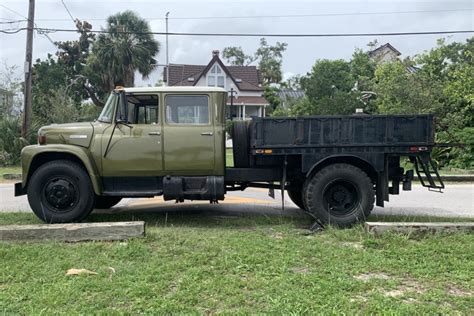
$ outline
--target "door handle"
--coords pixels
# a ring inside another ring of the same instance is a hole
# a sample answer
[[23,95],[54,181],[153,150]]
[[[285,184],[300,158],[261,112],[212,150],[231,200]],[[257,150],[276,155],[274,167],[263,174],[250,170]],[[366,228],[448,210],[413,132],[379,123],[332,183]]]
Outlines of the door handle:
[[214,134],[211,132],[204,132],[199,135],[203,136],[211,136]]
[[148,135],[155,135],[159,136],[162,134],[159,132],[149,132]]

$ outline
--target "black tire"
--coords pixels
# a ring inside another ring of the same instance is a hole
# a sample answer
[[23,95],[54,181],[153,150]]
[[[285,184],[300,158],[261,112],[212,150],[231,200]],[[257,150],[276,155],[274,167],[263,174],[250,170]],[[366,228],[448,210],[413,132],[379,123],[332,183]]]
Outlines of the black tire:
[[114,206],[119,203],[122,199],[122,197],[106,196],[96,196],[95,199],[94,209],[108,209]]
[[34,213],[44,222],[49,223],[79,222],[87,217],[93,209],[95,197],[91,181],[87,172],[78,164],[74,162],[66,160],[58,160],[46,163],[38,168],[32,175],[27,187],[28,201]]
[[234,121],[232,128],[233,155],[234,167],[242,168],[246,168],[250,166],[250,152],[249,143],[248,126],[245,121]]
[[289,197],[293,202],[293,203],[297,205],[300,209],[305,210],[305,207],[303,201],[303,194],[302,189],[303,185],[298,185],[286,190],[288,191],[287,192]]
[[375,194],[372,181],[364,171],[352,165],[340,163],[327,166],[308,179],[304,186],[303,192],[304,202],[306,209],[324,224],[328,224],[340,227],[350,227],[368,217],[373,208],[375,199]]

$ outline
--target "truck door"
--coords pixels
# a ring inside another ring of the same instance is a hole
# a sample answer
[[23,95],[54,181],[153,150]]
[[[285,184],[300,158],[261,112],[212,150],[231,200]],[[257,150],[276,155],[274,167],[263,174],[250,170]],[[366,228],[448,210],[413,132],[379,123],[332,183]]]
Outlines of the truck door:
[[167,94],[164,98],[165,109],[164,132],[164,168],[166,174],[175,175],[211,175],[214,170],[214,166],[215,162],[214,157],[214,139],[215,135],[212,114],[213,109],[210,105],[210,97],[207,95],[199,94],[179,95]]
[[102,161],[103,175],[115,177],[120,176],[147,177],[162,175],[163,166],[162,153],[162,124],[160,124],[159,103],[159,95],[155,93],[127,93],[126,98],[128,105],[128,112],[126,124],[117,124],[107,151],[107,145],[112,133],[113,124],[106,130],[102,138]]

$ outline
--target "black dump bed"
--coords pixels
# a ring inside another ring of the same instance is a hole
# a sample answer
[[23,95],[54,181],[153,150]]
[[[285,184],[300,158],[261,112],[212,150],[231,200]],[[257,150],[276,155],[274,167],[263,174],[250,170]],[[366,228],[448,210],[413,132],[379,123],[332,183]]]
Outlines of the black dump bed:
[[337,147],[352,147],[371,146],[380,147],[405,147],[400,151],[405,151],[408,146],[425,146],[430,147],[434,145],[434,115],[353,115],[351,116],[322,116],[287,118],[254,118],[249,128],[251,149],[280,148]]

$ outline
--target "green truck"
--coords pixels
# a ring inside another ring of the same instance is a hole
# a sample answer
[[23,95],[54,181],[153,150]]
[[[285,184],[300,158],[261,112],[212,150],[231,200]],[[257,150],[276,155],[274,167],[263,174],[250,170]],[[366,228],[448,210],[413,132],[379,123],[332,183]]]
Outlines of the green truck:
[[[366,218],[375,204],[382,206],[389,198],[389,194],[399,194],[400,185],[406,190],[410,190],[415,171],[417,175],[424,174],[427,180],[423,185],[433,189],[445,188],[429,156],[434,144],[434,118],[430,115],[376,115],[324,116],[286,118],[253,118],[249,121],[234,121],[232,127],[234,166],[226,166],[226,121],[227,93],[224,89],[207,87],[150,87],[146,88],[118,88],[111,93],[98,119],[90,123],[76,123],[45,126],[38,131],[38,144],[25,147],[22,152],[22,183],[15,183],[15,196],[27,194],[29,203],[34,213],[46,223],[77,222],[86,218],[94,208],[111,208],[123,198],[136,198],[162,196],[166,200],[208,200],[212,203],[223,200],[227,192],[256,187],[283,190],[296,205],[324,224],[330,223],[340,227],[348,227]],[[405,171],[400,165],[400,157],[408,157],[415,169]]]

